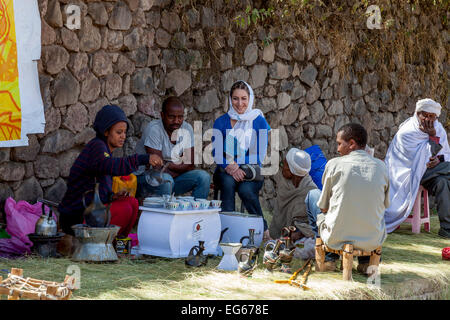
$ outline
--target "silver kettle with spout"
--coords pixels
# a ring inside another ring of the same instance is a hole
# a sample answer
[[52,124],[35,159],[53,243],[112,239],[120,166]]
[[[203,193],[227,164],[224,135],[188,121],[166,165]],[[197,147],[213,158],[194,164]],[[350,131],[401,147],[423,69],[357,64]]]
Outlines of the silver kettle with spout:
[[42,204],[42,214],[36,223],[35,228],[35,233],[36,235],[47,236],[55,236],[57,233],[57,224],[52,215],[52,210],[50,209],[48,216],[45,212],[45,206],[43,202]]

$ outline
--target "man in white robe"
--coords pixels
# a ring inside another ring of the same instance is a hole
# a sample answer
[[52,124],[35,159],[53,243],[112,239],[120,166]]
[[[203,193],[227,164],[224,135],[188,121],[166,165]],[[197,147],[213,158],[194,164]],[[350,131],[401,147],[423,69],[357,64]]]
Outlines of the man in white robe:
[[386,228],[388,233],[394,231],[410,214],[421,183],[435,198],[440,222],[439,235],[450,239],[450,149],[446,132],[442,125],[437,119],[441,112],[441,105],[431,99],[422,99],[417,102],[415,114],[401,124],[399,130],[390,144],[385,160],[389,172],[390,188],[390,206],[385,213]]

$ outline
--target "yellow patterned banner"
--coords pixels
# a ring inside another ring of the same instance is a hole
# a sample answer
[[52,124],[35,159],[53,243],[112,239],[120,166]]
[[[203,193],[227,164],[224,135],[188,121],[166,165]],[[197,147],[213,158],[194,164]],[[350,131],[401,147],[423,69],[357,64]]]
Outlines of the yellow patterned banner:
[[20,102],[19,77],[17,51],[16,32],[14,14],[13,0],[0,0],[0,141],[16,140],[21,139],[21,128],[22,118]]

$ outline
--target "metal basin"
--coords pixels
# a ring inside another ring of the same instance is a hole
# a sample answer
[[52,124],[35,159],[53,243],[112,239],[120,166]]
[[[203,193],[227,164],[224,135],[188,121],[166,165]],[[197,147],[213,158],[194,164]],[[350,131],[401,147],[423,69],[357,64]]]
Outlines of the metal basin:
[[80,244],[75,250],[74,254],[72,255],[71,260],[75,261],[96,262],[110,262],[117,261],[118,258],[112,243],[120,229],[120,226],[110,225],[109,227],[101,228],[90,227],[82,224],[71,226],[74,231],[75,237],[79,240]]

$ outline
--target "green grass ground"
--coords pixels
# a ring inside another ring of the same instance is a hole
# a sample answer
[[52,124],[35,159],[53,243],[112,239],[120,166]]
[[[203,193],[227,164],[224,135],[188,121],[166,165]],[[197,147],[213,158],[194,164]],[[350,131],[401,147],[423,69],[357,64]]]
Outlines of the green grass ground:
[[[186,267],[183,259],[168,259],[145,256],[139,260],[122,259],[117,263],[102,264],[82,263],[75,263],[68,259],[45,259],[34,257],[18,260],[0,259],[0,269],[9,269],[15,267],[24,269],[24,275],[42,280],[63,281],[69,265],[77,265],[81,272],[80,289],[75,291],[72,299],[84,300],[89,299],[376,299],[450,299],[450,262],[441,259],[441,249],[450,246],[450,240],[445,240],[437,235],[439,224],[437,216],[432,215],[432,233],[411,234],[411,226],[405,224],[397,231],[389,235],[383,247],[382,263],[380,269],[379,286],[367,283],[368,279],[356,272],[356,258],[354,263],[353,282],[343,281],[341,271],[318,273],[313,270],[308,279],[307,285],[311,289],[307,291],[284,284],[277,284],[272,281],[278,279],[288,279],[290,275],[278,272],[267,273],[262,264],[262,255],[258,267],[251,278],[242,278],[235,272],[223,272],[215,269],[220,261],[220,257],[209,259],[207,266],[194,269]],[[300,260],[294,260],[294,270],[305,263]],[[4,273],[0,275],[6,277]]]

